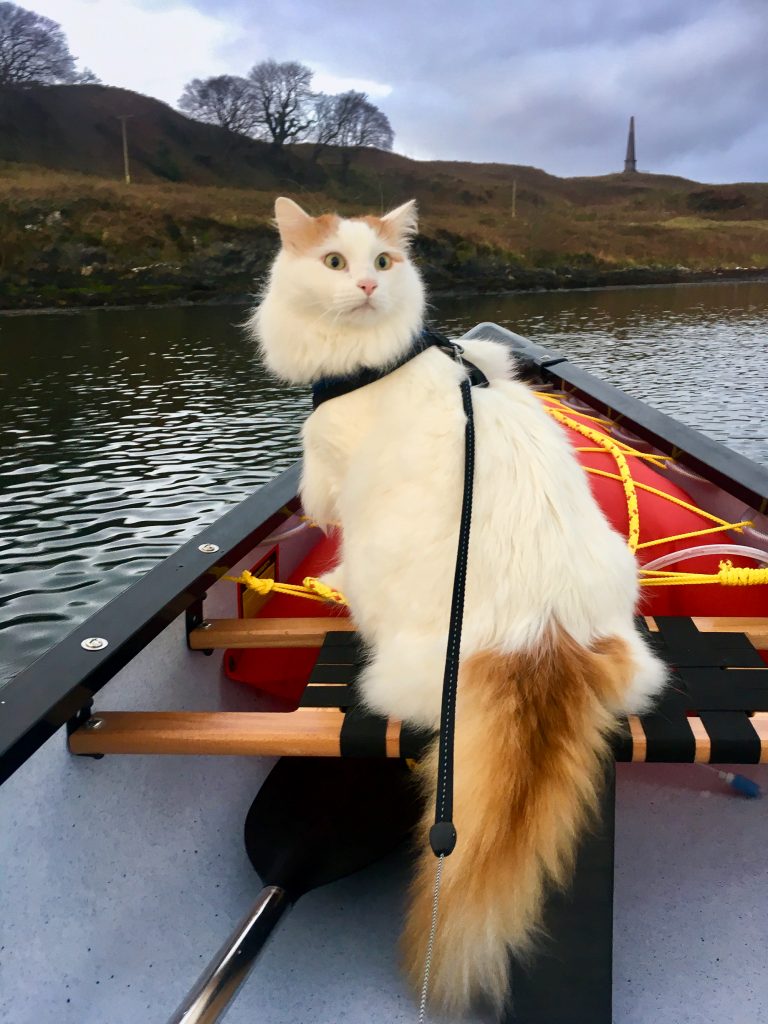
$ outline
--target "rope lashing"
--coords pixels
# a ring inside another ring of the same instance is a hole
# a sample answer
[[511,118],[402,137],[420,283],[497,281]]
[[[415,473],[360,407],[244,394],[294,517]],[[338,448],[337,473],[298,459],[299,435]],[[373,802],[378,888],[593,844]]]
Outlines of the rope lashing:
[[267,596],[272,593],[279,593],[321,602],[346,606],[347,602],[343,594],[313,577],[306,577],[301,584],[293,584],[283,583],[270,578],[262,578],[254,576],[251,572],[245,570],[237,577],[226,575],[223,579],[241,584],[261,596]]
[[[567,408],[561,400],[547,396],[556,405],[545,405],[546,412],[563,425],[581,434],[598,446],[598,450],[612,455],[616,463],[617,473],[611,473],[591,467],[584,467],[588,473],[620,481],[625,494],[629,524],[628,545],[633,554],[642,549],[727,530],[742,532],[744,527],[754,525],[750,520],[731,523],[659,489],[632,479],[627,461],[627,456],[643,458],[643,454],[595,429],[584,424],[563,412],[563,408]],[[637,488],[650,493],[709,520],[714,526],[694,531],[639,542],[639,514],[637,502]],[[665,586],[713,583],[728,586],[750,586],[768,583],[768,568],[734,567],[729,561],[720,563],[718,574],[677,573],[672,571],[639,569],[641,586]]]
[[702,574],[655,570],[639,569],[645,578],[641,579],[641,586],[662,586],[708,584],[718,584],[728,586],[751,586],[768,584],[768,567],[753,568],[745,567],[736,567],[728,560],[720,563],[718,574]]
[[547,407],[548,414],[563,425],[581,434],[598,445],[613,456],[626,498],[628,517],[628,546],[631,552],[635,553],[639,543],[640,522],[636,489],[625,454],[616,441],[604,434],[573,419],[554,407]]

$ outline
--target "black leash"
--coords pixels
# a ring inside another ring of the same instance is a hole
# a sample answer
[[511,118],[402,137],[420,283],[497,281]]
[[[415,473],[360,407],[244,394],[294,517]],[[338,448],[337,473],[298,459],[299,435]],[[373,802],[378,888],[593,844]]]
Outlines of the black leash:
[[466,417],[464,482],[461,515],[443,684],[439,746],[435,823],[429,833],[430,845],[436,857],[449,855],[455,847],[457,836],[452,820],[453,808],[453,770],[455,713],[467,564],[471,522],[474,467],[474,426],[470,379],[464,379],[460,385],[463,406]]
[[[452,820],[453,812],[454,740],[456,700],[467,564],[471,523],[474,470],[474,425],[471,386],[488,386],[488,380],[476,366],[465,362],[470,374],[460,384],[463,407],[466,416],[465,433],[465,458],[463,495],[443,684],[437,775],[435,821],[429,832],[430,847],[438,860],[434,888],[430,930],[425,961],[418,1022],[424,1024],[432,957],[437,927],[439,899],[445,858],[454,851],[458,834]],[[453,357],[461,361],[461,349],[456,345]]]

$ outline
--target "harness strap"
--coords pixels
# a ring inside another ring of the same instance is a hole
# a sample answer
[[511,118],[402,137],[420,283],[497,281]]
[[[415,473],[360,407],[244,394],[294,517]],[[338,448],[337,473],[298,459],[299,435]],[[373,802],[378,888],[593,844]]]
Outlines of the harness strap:
[[334,398],[342,396],[381,379],[400,368],[431,347],[437,347],[454,359],[459,359],[468,370],[473,385],[485,386],[488,382],[483,373],[473,364],[460,358],[463,351],[460,346],[430,328],[424,328],[414,341],[407,353],[394,363],[382,368],[372,368],[364,367],[347,376],[323,378],[314,383],[312,390],[313,409]]

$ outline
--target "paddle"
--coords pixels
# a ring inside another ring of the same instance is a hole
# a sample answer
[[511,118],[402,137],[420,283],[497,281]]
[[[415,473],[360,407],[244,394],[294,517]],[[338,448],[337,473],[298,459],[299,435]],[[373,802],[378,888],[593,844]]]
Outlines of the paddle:
[[360,870],[394,850],[413,829],[420,811],[416,788],[404,762],[393,759],[296,758],[281,758],[269,774],[249,810],[245,824],[245,844],[249,859],[265,884],[254,905],[225,942],[168,1024],[213,1024],[221,1018],[285,910],[308,891]]

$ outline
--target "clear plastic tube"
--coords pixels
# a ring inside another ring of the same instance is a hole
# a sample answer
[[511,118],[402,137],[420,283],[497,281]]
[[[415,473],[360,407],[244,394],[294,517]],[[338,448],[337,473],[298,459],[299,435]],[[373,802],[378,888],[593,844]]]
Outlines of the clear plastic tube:
[[752,547],[734,544],[713,544],[686,548],[666,554],[646,563],[641,566],[647,570],[657,570],[687,559],[710,555],[719,555],[743,557],[750,558],[764,564],[768,564],[768,552]]

